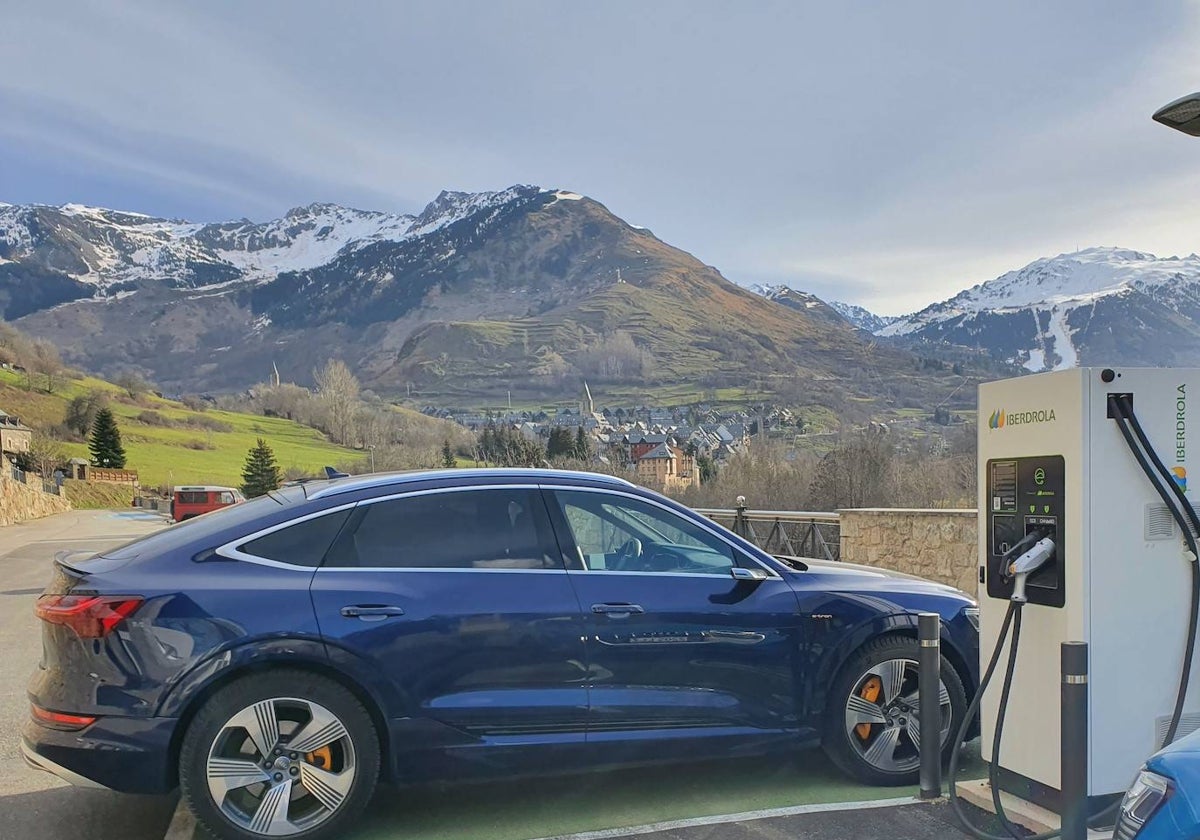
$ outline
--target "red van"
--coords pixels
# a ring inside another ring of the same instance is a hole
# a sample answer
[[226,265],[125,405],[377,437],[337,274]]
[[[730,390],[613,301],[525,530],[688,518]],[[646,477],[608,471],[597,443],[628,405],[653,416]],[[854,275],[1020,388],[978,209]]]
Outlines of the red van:
[[219,486],[184,486],[174,488],[171,510],[174,521],[179,522],[224,507],[245,501],[243,494],[235,488]]

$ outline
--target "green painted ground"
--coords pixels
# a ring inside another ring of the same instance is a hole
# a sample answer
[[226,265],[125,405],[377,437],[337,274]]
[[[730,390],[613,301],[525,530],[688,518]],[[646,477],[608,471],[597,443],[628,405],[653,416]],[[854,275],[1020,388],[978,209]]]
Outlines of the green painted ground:
[[[809,804],[872,800],[916,795],[916,788],[871,788],[852,783],[834,769],[818,749],[802,755],[617,770],[578,775],[420,788],[382,789],[361,828],[346,840],[527,840],[577,832],[631,826],[672,820]],[[960,779],[981,778],[985,771],[975,742],[967,747]]]

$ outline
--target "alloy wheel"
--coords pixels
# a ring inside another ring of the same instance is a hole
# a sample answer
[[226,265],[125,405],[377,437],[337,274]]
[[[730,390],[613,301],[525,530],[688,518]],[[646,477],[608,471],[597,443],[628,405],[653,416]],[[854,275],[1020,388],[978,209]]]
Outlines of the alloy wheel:
[[245,831],[265,836],[283,837],[309,830],[331,818],[342,806],[354,783],[356,768],[354,745],[343,722],[322,705],[296,698],[274,698],[253,703],[230,718],[220,729],[209,750],[206,768],[206,782],[214,803],[229,820]]
[[[845,705],[845,730],[848,741],[861,758],[878,770],[890,773],[910,772],[919,766],[920,720],[920,705],[918,691],[918,662],[899,658],[884,661],[872,666],[856,681]],[[939,679],[939,705],[941,713],[940,743],[944,747],[950,735],[953,715],[949,691]]]

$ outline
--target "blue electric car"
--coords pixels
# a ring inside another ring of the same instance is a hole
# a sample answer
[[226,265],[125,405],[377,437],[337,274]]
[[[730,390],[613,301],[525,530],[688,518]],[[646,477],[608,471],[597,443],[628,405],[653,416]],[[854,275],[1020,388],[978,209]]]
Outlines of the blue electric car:
[[1195,732],[1160,751],[1147,762],[1123,800],[1113,840],[1189,840],[1200,836],[1200,732]]
[[942,615],[942,733],[946,751],[977,682],[977,614],[968,596],[944,586],[852,565],[774,557],[669,499],[609,476],[538,470],[457,470],[355,477],[293,486],[183,523],[87,560],[62,558],[39,605],[45,653],[30,686],[31,717],[22,734],[26,760],[78,784],[154,794],[178,787],[198,818],[220,838],[336,837],[366,804],[377,782],[553,770],[822,746],[842,769],[873,784],[913,784],[918,771],[917,612]]

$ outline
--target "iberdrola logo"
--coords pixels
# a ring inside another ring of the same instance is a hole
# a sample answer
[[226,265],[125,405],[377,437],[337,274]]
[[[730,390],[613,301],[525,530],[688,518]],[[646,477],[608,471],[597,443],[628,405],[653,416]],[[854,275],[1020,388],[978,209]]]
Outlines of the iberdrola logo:
[[1176,484],[1185,492],[1187,491],[1187,471],[1185,467],[1181,466],[1176,466],[1171,469],[1172,474],[1173,473]]
[[991,414],[988,425],[990,429],[999,429],[1004,427],[1006,419],[1004,410],[997,410]]

